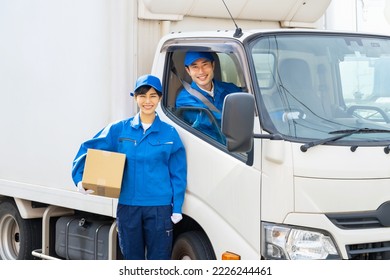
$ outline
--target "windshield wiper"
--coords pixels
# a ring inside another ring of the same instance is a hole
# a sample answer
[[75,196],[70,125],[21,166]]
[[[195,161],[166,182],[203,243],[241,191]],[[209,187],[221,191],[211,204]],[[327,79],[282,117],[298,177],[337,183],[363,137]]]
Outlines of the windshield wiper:
[[356,134],[363,133],[390,133],[390,130],[385,129],[381,129],[363,128],[359,128],[361,129],[356,129],[338,130],[329,132],[329,134],[333,134],[348,133]]
[[304,144],[300,146],[300,151],[305,152],[310,148],[315,146],[324,144],[338,140],[349,136],[353,134],[374,133],[390,133],[390,130],[380,129],[361,128],[359,129],[339,130],[329,132],[329,134],[340,134],[335,136],[323,139],[321,139]]

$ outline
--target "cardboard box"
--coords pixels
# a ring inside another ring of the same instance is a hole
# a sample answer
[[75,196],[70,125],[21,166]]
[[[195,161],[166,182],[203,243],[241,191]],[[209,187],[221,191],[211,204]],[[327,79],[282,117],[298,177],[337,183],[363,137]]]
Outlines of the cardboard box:
[[94,190],[93,194],[103,196],[115,198],[119,197],[121,187],[126,156],[125,154],[93,149],[88,149],[82,182],[84,188]]

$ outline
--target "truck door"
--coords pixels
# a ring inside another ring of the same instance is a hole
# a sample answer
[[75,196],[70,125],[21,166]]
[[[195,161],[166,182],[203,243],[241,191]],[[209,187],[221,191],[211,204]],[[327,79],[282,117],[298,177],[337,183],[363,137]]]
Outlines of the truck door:
[[[188,166],[188,186],[183,211],[186,216],[197,225],[210,242],[218,259],[224,251],[232,251],[247,259],[260,259],[260,170],[254,167],[253,158],[246,153],[229,153],[225,146],[224,136],[221,132],[219,115],[207,106],[189,102],[185,104],[176,102],[178,97],[188,85],[198,89],[194,84],[184,64],[186,53],[190,51],[207,52],[213,56],[214,70],[213,90],[216,95],[222,86],[231,89],[236,89],[232,94],[237,91],[250,93],[244,75],[246,70],[242,68],[244,56],[240,54],[236,46],[224,43],[206,47],[184,45],[167,51],[164,84],[166,93],[161,104],[164,113],[162,118],[176,127],[186,147]],[[213,133],[209,133],[204,127],[196,122],[207,123],[208,127],[212,129]],[[182,231],[193,230],[187,228]]]

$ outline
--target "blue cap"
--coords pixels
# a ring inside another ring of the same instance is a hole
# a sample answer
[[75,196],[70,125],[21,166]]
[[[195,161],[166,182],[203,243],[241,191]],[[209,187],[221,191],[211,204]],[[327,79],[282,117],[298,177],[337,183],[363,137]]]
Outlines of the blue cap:
[[211,53],[207,52],[187,52],[185,58],[184,62],[185,66],[188,66],[195,62],[197,60],[202,58],[207,60],[210,61],[214,61],[214,59]]
[[147,85],[152,87],[157,91],[161,93],[162,93],[162,87],[160,79],[155,76],[148,74],[149,75],[145,75],[141,76],[137,79],[135,87],[133,92],[130,93],[131,96],[134,96],[134,92],[138,90],[141,87]]

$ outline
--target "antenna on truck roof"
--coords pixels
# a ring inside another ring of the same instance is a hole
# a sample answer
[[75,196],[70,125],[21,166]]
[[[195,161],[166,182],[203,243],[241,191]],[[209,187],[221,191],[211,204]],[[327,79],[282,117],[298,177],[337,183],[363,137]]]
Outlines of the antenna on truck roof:
[[239,28],[231,14],[229,9],[226,4],[224,0],[222,0],[222,1],[226,8],[232,20],[233,21],[236,28],[235,32],[233,36],[233,37],[238,38],[242,36],[243,35],[242,30],[243,29]]

